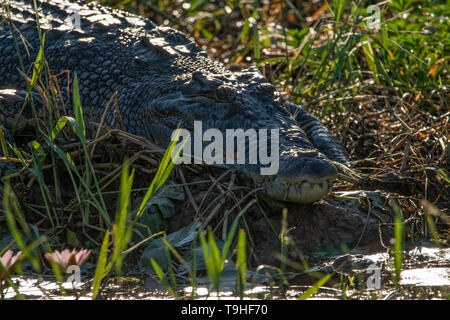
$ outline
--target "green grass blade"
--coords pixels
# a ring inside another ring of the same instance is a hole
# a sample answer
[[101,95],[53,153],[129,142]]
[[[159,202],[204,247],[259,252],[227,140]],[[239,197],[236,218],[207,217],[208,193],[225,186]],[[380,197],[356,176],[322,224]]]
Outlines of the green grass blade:
[[101,213],[103,218],[109,227],[111,225],[111,220],[107,211],[102,203],[100,203],[96,196],[93,194],[92,190],[87,183],[80,174],[76,168],[74,163],[69,154],[63,152],[55,143],[51,141],[46,139],[45,141],[50,148],[55,152],[56,152],[68,169],[70,169],[77,177],[80,184],[84,187],[84,191],[90,196],[95,205],[95,208]]
[[40,47],[37,55],[35,60],[33,72],[30,84],[30,87],[33,88],[41,73],[44,67],[44,50],[45,36],[45,32],[42,36],[42,39]]
[[403,260],[402,252],[403,248],[404,229],[404,225],[403,216],[399,206],[396,200],[392,198],[392,207],[395,213],[394,228],[394,238],[395,242],[394,245],[394,282],[397,287],[399,286],[400,276],[402,268]]
[[112,261],[115,261],[115,269],[119,274],[120,272],[124,255],[121,254],[126,250],[131,237],[132,225],[127,225],[127,218],[129,215],[129,210],[128,210],[134,176],[134,169],[129,176],[129,163],[126,159],[122,170],[120,194],[120,207],[116,215],[114,227],[114,249]]
[[165,274],[156,261],[152,258],[151,257],[151,262],[152,266],[154,269],[160,280],[163,284],[167,291],[176,299],[178,299],[178,295],[177,294],[170,284]]
[[[6,182],[3,189],[3,197],[2,201],[3,209],[7,227],[14,240],[22,252],[22,256],[27,258],[31,262],[33,266],[36,271],[40,272],[41,268],[39,258],[31,254],[36,244],[40,242],[40,239],[37,240],[29,245],[27,245],[23,237],[24,232],[29,238],[31,235],[31,233],[20,210],[16,199],[11,189]],[[21,231],[17,225],[16,219],[22,227],[23,233]]]
[[225,260],[221,259],[220,251],[215,240],[214,234],[210,226],[208,226],[208,242],[210,257],[212,260],[213,267],[216,269],[219,274],[220,274],[223,269],[224,265],[224,261]]
[[335,0],[334,3],[334,12],[332,11],[335,17],[335,21],[338,22],[341,20],[347,3],[347,0]]
[[309,298],[315,294],[320,288],[321,287],[330,279],[333,274],[331,273],[329,274],[328,274],[324,277],[318,281],[311,287],[306,290],[302,295],[297,298],[299,300],[305,300]]
[[439,168],[439,169],[436,170],[436,171],[446,182],[450,184],[450,178],[444,170]]
[[239,221],[241,217],[256,201],[257,200],[252,200],[240,211],[234,220],[229,231],[223,248],[222,253],[221,259],[223,263],[226,259],[228,252],[234,238],[235,233],[237,229]]
[[75,116],[76,124],[77,124],[76,129],[76,133],[79,138],[82,142],[86,143],[86,134],[84,121],[80,98],[78,81],[77,77],[77,73],[75,71],[73,82],[73,104]]
[[76,128],[76,123],[74,119],[71,117],[63,116],[59,118],[56,124],[50,133],[49,140],[52,141],[56,138],[67,123],[71,124],[71,126],[75,132]]
[[366,59],[368,65],[373,75],[373,77],[376,83],[379,84],[380,82],[378,75],[378,69],[375,60],[374,52],[372,47],[370,38],[366,36],[362,38],[363,43],[364,42],[362,46],[364,55]]
[[0,141],[2,149],[3,155],[6,159],[9,159],[8,148],[7,150],[6,142],[4,134],[3,127],[4,126],[0,125]]
[[246,237],[245,230],[241,229],[238,234],[237,255],[237,260],[236,264],[237,274],[237,291],[241,299],[243,299],[246,285],[246,258],[247,260],[246,253]]
[[176,138],[171,142],[165,152],[154,178],[151,183],[142,201],[139,209],[137,215],[138,219],[142,215],[150,198],[164,183],[167,179],[171,172],[174,166],[174,162],[177,159],[183,148],[181,147],[176,155],[172,155],[173,151],[177,144],[179,133],[179,129],[176,134]]
[[11,209],[10,199],[14,197],[11,195],[12,191],[8,185],[4,183],[3,194],[3,199],[2,203],[5,216],[6,223],[11,234],[21,250],[24,251],[26,250],[26,244],[23,239],[22,234],[19,230],[13,213]]
[[255,20],[255,22],[252,26],[253,36],[253,46],[254,58],[257,60],[261,59],[260,58],[260,45],[259,40],[258,25]]
[[93,279],[92,289],[93,299],[96,299],[97,295],[98,295],[101,282],[107,273],[107,269],[105,268],[107,259],[108,246],[109,242],[109,230],[106,230],[106,231],[102,244],[95,272],[94,281]]
[[207,242],[205,237],[203,231],[200,231],[199,233],[202,247],[204,260],[208,276],[209,280],[210,278],[211,283],[216,291],[219,292],[220,286],[220,273],[218,269],[217,265],[214,261],[214,259],[210,243]]
[[186,269],[188,271],[189,277],[193,291],[198,287],[198,285],[196,281],[196,276],[195,272],[196,266],[196,261],[195,248],[193,251],[193,268],[194,272],[192,272],[192,270],[185,260],[182,257],[172,245],[168,242],[165,234],[164,233],[163,241],[165,245],[175,257]]

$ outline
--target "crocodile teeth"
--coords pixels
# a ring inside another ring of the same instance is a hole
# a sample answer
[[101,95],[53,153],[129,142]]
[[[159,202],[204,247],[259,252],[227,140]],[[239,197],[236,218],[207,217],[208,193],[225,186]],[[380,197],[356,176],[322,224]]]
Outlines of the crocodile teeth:
[[308,194],[311,190],[312,188],[313,190],[314,185],[308,182],[304,182],[303,184],[302,182],[301,189],[301,193],[304,194]]
[[301,198],[301,192],[298,186],[296,185],[291,185],[288,190],[288,199],[297,199]]
[[317,201],[322,198],[331,191],[332,181],[323,181],[319,183],[314,183],[306,181],[301,182],[296,184],[287,184],[280,182],[280,179],[276,178],[270,181],[264,181],[262,184],[265,190],[265,193],[271,197],[279,200],[292,202],[303,203],[309,203]]
[[298,185],[292,185],[288,187],[290,188],[285,189],[285,194],[282,200],[286,200],[303,203],[313,202],[319,200],[328,193],[328,182],[317,183],[303,182]]
[[289,200],[289,195],[290,197],[289,192],[289,187],[288,187],[286,188],[285,188],[283,200],[285,201]]

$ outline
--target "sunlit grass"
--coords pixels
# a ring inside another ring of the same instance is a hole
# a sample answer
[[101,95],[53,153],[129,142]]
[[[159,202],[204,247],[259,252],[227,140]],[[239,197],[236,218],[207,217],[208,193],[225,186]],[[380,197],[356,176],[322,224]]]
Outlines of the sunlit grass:
[[[219,241],[212,227],[199,231],[192,249],[192,264],[187,261],[181,250],[170,243],[164,230],[151,230],[152,234],[137,244],[131,240],[139,220],[149,214],[151,200],[170,178],[174,165],[172,154],[177,141],[170,144],[161,159],[153,179],[138,203],[132,203],[138,190],[132,188],[136,172],[131,168],[134,158],[120,163],[108,179],[98,177],[84,122],[77,75],[73,74],[71,90],[74,118],[66,116],[56,117],[58,106],[49,93],[58,91],[52,82],[49,68],[45,60],[45,34],[40,33],[41,43],[31,76],[27,81],[28,93],[27,98],[31,104],[38,134],[25,151],[7,145],[3,131],[0,126],[0,142],[5,160],[22,164],[31,185],[38,184],[43,203],[38,206],[18,203],[7,178],[2,196],[5,221],[14,243],[37,273],[43,272],[38,254],[55,246],[67,245],[65,239],[57,238],[65,217],[76,215],[81,217],[82,231],[95,251],[96,265],[91,291],[94,299],[100,296],[102,284],[109,276],[121,274],[124,262],[128,255],[155,238],[162,236],[168,263],[167,269],[151,257],[151,266],[171,297],[180,298],[180,278],[177,267],[183,266],[195,294],[198,272],[197,252],[201,251],[211,290],[220,293],[225,266],[234,264],[236,272],[236,293],[242,300],[245,296],[247,281],[253,270],[249,270],[248,261],[251,251],[249,236],[240,226],[244,214],[252,202],[239,212],[230,228],[223,222],[223,244]],[[448,74],[446,70],[449,58],[444,49],[449,46],[448,25],[440,21],[450,13],[443,2],[417,4],[413,1],[392,1],[381,6],[380,30],[372,30],[367,26],[368,3],[352,1],[328,1],[321,12],[324,19],[300,28],[281,20],[271,20],[258,2],[224,1],[209,13],[211,1],[194,1],[187,7],[176,1],[166,0],[152,6],[167,16],[174,8],[194,21],[191,26],[182,25],[183,19],[167,19],[175,27],[186,27],[196,38],[205,38],[212,42],[220,39],[222,29],[230,25],[228,10],[238,12],[243,24],[228,63],[245,64],[256,63],[260,68],[271,65],[276,86],[290,94],[289,99],[297,103],[309,102],[311,108],[323,102],[321,113],[344,112],[346,107],[341,99],[368,90],[383,88],[393,89],[399,97],[406,93],[413,93],[418,106],[426,111],[439,111],[448,104]],[[397,287],[403,266],[404,234],[404,218],[399,205],[394,200],[392,205],[395,215],[393,253],[393,278]],[[267,268],[279,275],[279,287],[288,287],[286,258],[289,247],[289,230],[284,216],[280,237],[281,267],[263,266],[255,268],[254,277]],[[58,140],[67,133],[67,128],[74,132],[81,149],[75,156],[59,146]],[[45,233],[28,224],[23,213],[25,207],[45,218],[50,231]],[[302,300],[310,298],[328,283],[332,275],[328,274],[321,278],[298,298]],[[32,90],[40,94],[48,115],[47,123],[38,120]],[[58,177],[63,175],[69,179],[73,190],[73,199],[67,200]],[[432,238],[437,245],[440,241],[432,215],[427,213],[425,217]],[[135,1],[103,1],[105,5],[135,10]],[[110,209],[106,197],[115,194],[118,205],[115,212]],[[431,168],[448,183],[448,174],[443,168]],[[301,12],[294,7],[293,14],[298,21],[305,21]],[[58,284],[63,281],[63,275],[52,265]],[[106,190],[120,179],[119,190]],[[7,283],[21,296],[7,274]],[[274,28],[268,21],[282,23],[281,28]],[[429,100],[432,94],[437,93],[440,100]],[[17,169],[9,178],[18,177]],[[274,48],[282,52],[273,56]],[[12,148],[15,155],[8,153],[8,147]],[[346,297],[347,285],[341,294]],[[140,7],[147,9],[147,2]]]

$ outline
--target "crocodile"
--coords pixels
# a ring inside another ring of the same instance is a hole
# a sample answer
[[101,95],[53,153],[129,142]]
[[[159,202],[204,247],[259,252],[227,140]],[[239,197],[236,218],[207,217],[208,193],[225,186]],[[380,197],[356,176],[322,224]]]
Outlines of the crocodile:
[[[193,133],[195,121],[201,121],[203,130],[214,128],[225,134],[227,129],[258,130],[275,130],[279,133],[278,170],[275,174],[261,175],[261,163],[236,163],[228,165],[245,174],[269,197],[284,201],[298,203],[311,203],[319,200],[328,194],[338,174],[337,163],[347,163],[349,155],[325,126],[301,107],[286,100],[255,66],[239,71],[231,71],[222,64],[213,60],[183,33],[172,28],[154,25],[149,19],[119,10],[109,8],[96,4],[69,0],[36,1],[36,8],[33,0],[2,0],[0,33],[0,114],[5,118],[17,116],[18,110],[11,107],[20,103],[6,105],[5,101],[16,101],[25,98],[26,86],[23,75],[17,70],[23,70],[31,77],[35,61],[45,33],[44,53],[53,74],[69,70],[69,77],[60,77],[60,87],[64,88],[72,83],[75,73],[78,77],[80,97],[85,118],[89,121],[99,122],[103,115],[105,123],[146,139],[161,147],[167,147],[171,140],[171,132],[180,127]],[[116,121],[117,113],[110,107],[105,114],[105,105],[116,95],[122,121]],[[247,157],[251,151],[247,146],[245,150]]]

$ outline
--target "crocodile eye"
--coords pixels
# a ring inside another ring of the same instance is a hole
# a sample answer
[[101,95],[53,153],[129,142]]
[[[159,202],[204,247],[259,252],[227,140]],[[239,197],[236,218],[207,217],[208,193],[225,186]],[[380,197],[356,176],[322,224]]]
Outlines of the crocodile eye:
[[216,96],[217,100],[226,101],[230,101],[234,100],[236,94],[234,89],[230,87],[225,86],[221,86],[216,89]]
[[145,64],[144,60],[140,57],[139,56],[135,56],[134,59],[134,61],[135,65],[142,66]]

